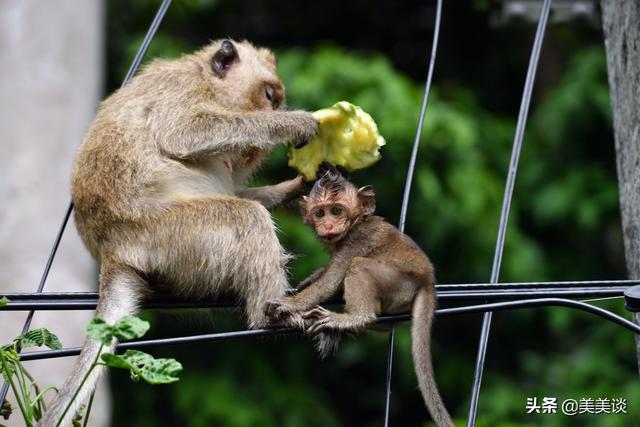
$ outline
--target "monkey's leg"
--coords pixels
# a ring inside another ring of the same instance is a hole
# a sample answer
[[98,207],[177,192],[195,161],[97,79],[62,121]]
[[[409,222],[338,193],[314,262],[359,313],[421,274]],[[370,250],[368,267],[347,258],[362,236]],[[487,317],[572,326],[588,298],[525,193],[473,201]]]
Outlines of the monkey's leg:
[[304,184],[302,177],[299,176],[291,180],[284,181],[274,185],[250,188],[244,190],[239,193],[239,197],[255,200],[261,203],[269,210],[287,200],[299,195],[303,188]]
[[265,208],[257,202],[240,198],[219,196],[184,200],[146,218],[130,230],[125,230],[130,248],[124,248],[122,256],[127,257],[139,270],[151,273],[173,288],[174,293],[199,297],[218,296],[225,293],[232,293],[239,296],[245,303],[245,311],[248,325],[252,328],[260,328],[269,324],[262,308],[268,300],[283,298],[290,288],[286,274],[285,265],[289,258],[279,243],[271,216]]
[[[143,289],[146,285],[136,272],[128,267],[105,260],[102,264],[100,276],[100,296],[96,312],[96,316],[112,324],[124,316],[133,314],[137,311],[139,302],[144,292]],[[72,374],[68,377],[41,420],[37,426],[47,427],[56,425],[89,368],[98,358],[101,344],[87,337],[81,353],[75,363]],[[73,417],[80,406],[86,404],[100,377],[106,368],[102,366],[97,366],[85,382],[76,398],[65,414],[61,426],[70,426]],[[112,352],[116,343],[114,342],[109,346],[103,346],[101,353]]]

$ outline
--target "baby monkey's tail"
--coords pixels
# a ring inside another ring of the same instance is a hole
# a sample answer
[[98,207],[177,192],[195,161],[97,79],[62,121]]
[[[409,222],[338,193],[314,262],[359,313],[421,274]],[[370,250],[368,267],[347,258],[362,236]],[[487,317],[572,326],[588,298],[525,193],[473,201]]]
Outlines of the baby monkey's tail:
[[454,427],[454,424],[444,404],[435,380],[431,355],[431,327],[436,305],[435,294],[430,284],[421,287],[414,300],[412,311],[412,351],[414,363],[414,367],[418,381],[419,387],[426,405],[434,421],[438,427]]

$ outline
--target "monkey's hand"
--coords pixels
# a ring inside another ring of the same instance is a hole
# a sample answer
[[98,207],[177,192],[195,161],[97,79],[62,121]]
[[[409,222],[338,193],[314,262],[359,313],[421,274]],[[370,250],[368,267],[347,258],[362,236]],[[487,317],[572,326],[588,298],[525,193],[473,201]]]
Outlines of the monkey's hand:
[[286,114],[296,115],[296,119],[299,119],[300,126],[296,130],[296,134],[293,140],[291,141],[294,148],[298,149],[303,147],[319,134],[320,122],[310,113],[303,111],[291,111]]
[[267,317],[272,320],[279,321],[285,319],[289,317],[294,313],[301,310],[296,304],[291,301],[287,299],[277,299],[275,300],[271,300],[266,303],[264,307],[264,312]]
[[305,332],[313,336],[321,332],[337,331],[341,331],[353,333],[358,333],[375,322],[375,312],[362,311],[351,313],[347,312],[341,313],[332,312],[319,306],[302,314],[303,319],[308,319],[313,318],[317,319],[307,328]]
[[308,193],[310,190],[309,185],[305,183],[305,182],[301,174],[296,177],[290,180],[284,181],[277,185],[284,187],[285,195],[283,202],[286,202],[299,197],[303,194]]

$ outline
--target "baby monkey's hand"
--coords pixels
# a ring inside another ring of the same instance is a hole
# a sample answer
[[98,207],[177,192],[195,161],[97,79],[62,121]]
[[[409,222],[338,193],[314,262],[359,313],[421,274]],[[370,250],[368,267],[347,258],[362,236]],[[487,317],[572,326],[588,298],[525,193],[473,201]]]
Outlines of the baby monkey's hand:
[[306,328],[305,332],[308,334],[313,336],[326,329],[330,326],[332,312],[328,310],[321,306],[318,306],[302,314],[303,319],[314,319],[313,323]]

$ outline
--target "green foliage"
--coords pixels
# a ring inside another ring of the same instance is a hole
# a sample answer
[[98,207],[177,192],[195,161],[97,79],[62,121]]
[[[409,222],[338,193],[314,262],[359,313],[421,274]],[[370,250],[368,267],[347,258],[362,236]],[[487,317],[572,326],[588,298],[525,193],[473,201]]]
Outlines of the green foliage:
[[[24,348],[45,346],[53,350],[61,349],[62,345],[57,336],[45,328],[35,329],[15,338],[11,343],[0,348],[0,373],[3,379],[10,384],[25,424],[31,426],[40,419],[46,410],[44,399],[47,392],[58,389],[51,386],[41,391],[37,383],[20,361],[19,352]],[[101,355],[102,363],[96,359],[86,373],[64,412],[63,417],[94,368],[100,365],[128,370],[134,382],[142,379],[150,384],[166,384],[178,381],[177,375],[182,369],[182,365],[174,359],[157,359],[146,353],[134,350],[129,350],[123,355],[105,353]],[[134,316],[125,316],[111,325],[98,318],[93,318],[85,331],[87,336],[101,343],[100,351],[104,345],[110,345],[115,337],[120,340],[129,340],[142,337],[148,330],[150,326],[148,322]],[[83,405],[74,415],[72,422],[74,426],[86,425],[90,409]],[[0,410],[0,416],[7,420],[13,410],[6,400]]]
[[[41,391],[37,383],[20,361],[19,352],[24,348],[45,346],[52,349],[60,349],[62,346],[57,336],[44,328],[27,331],[25,334],[14,338],[10,344],[5,345],[0,348],[0,373],[4,381],[9,384],[15,398],[21,414],[26,425],[30,426],[40,419],[46,409],[44,398],[47,393],[56,388],[48,387]],[[0,414],[7,420],[13,411],[8,402],[3,402]]]
[[0,308],[1,308],[9,304],[10,300],[8,298],[4,297],[0,298]]
[[[149,323],[135,316],[128,315],[119,319],[112,325],[97,317],[92,318],[86,329],[86,335],[101,344],[95,359],[83,377],[78,387],[69,401],[57,425],[59,425],[80,391],[95,368],[100,365],[123,369],[130,372],[131,379],[137,382],[140,378],[151,384],[162,384],[174,382],[179,380],[175,375],[182,370],[181,364],[173,359],[156,359],[146,353],[134,350],[129,350],[123,355],[117,355],[109,353],[102,353],[103,347],[111,344],[114,338],[121,340],[128,340],[143,337],[149,329]],[[74,414],[74,423],[79,425],[82,419],[81,410]],[[85,426],[89,416],[90,405],[84,414]]]
[[175,382],[180,379],[176,376],[182,369],[182,365],[174,359],[156,359],[152,356],[146,353],[135,350],[127,350],[124,355],[106,354],[102,354],[101,358],[105,365],[109,367],[129,370],[132,380],[136,382],[142,379],[150,384],[166,384]]
[[86,329],[86,335],[91,338],[105,345],[110,345],[114,337],[120,340],[126,341],[142,337],[148,330],[150,326],[148,322],[134,316],[125,316],[117,321],[114,325],[109,325],[103,320],[97,317],[92,319]]
[[61,349],[62,345],[57,336],[45,328],[38,328],[40,329],[31,330],[19,337],[15,339],[17,345],[21,350],[28,347],[45,346],[51,349],[56,350]]

